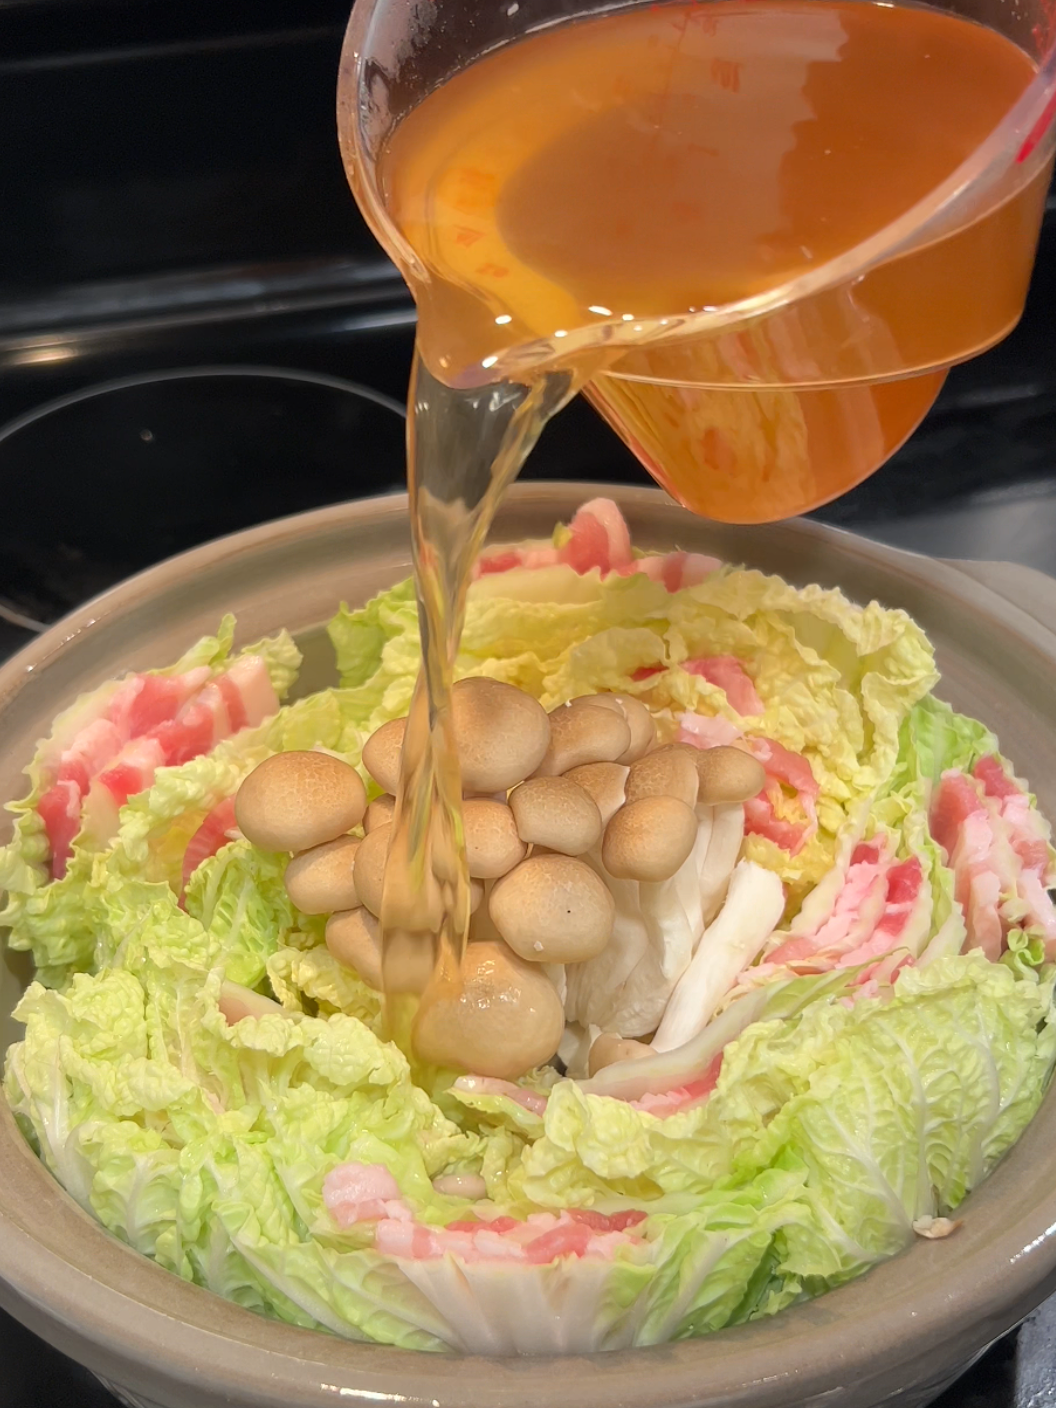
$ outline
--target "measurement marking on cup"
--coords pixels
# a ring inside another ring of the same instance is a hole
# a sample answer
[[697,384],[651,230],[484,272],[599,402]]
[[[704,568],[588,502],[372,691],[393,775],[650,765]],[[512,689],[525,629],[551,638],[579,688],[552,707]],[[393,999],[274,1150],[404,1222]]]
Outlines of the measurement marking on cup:
[[710,36],[718,33],[718,19],[701,8],[690,11],[687,15],[687,22],[699,31]]
[[1022,146],[1016,158],[1018,164],[1022,164],[1040,143],[1056,113],[1056,93],[1054,93],[1042,113],[1040,118]]
[[719,57],[714,57],[711,62],[710,75],[712,82],[726,90],[733,92],[740,92],[740,76],[743,63]]
[[475,192],[489,193],[494,191],[496,183],[495,174],[476,168],[465,167],[456,174],[459,184]]
[[477,216],[492,209],[497,192],[497,180],[494,173],[467,167],[455,173],[456,196],[452,203],[453,208],[462,215]]

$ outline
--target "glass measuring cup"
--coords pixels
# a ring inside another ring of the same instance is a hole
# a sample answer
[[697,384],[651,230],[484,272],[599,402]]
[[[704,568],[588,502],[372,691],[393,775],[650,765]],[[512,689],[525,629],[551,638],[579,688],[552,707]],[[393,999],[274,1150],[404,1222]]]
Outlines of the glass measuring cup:
[[[1052,166],[1056,96],[1056,16],[1051,0],[956,0],[942,9],[989,28],[1017,44],[1036,64],[1035,76],[952,171],[908,206],[830,257],[809,260],[769,285],[699,307],[583,308],[554,280],[531,272],[518,298],[511,299],[489,273],[440,277],[423,238],[411,239],[395,217],[379,164],[394,130],[424,99],[486,54],[548,27],[636,9],[683,14],[677,2],[614,6],[583,0],[358,0],[346,37],[339,91],[340,139],[350,179],[364,215],[416,294],[421,335],[443,324],[458,331],[441,366],[425,356],[433,375],[454,386],[515,381],[596,351],[600,360],[585,393],[654,477],[688,507],[722,520],[763,521],[801,512],[839,494],[868,475],[910,434],[935,399],[948,368],[1001,340],[1022,313]],[[477,270],[501,273],[510,251],[491,227],[484,242],[468,254]],[[526,133],[546,125],[546,102],[541,99],[523,122]],[[702,26],[721,8],[706,0],[693,6]]]

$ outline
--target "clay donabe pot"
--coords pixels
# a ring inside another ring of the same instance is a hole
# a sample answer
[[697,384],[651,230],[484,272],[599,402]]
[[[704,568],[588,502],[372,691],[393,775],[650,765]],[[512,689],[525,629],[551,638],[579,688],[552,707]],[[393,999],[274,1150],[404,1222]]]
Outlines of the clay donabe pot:
[[[962,1207],[963,1226],[946,1241],[921,1241],[853,1283],[775,1317],[692,1341],[587,1357],[488,1360],[373,1347],[263,1319],[160,1269],[93,1223],[40,1164],[0,1102],[0,1304],[40,1335],[97,1373],[127,1401],[173,1408],[330,1408],[338,1404],[396,1404],[422,1408],[719,1408],[790,1408],[794,1405],[867,1408],[891,1399],[908,1408],[925,1403],[1056,1287],[1056,1106],[1051,1093],[1020,1142]],[[0,800],[19,798],[26,788],[21,771],[56,714],[78,694],[123,671],[163,665],[233,610],[244,642],[284,625],[297,634],[307,654],[300,690],[318,689],[332,680],[332,661],[320,628],[342,599],[357,604],[410,573],[407,500],[395,495],[312,512],[221,539],[152,568],[76,611],[9,661],[0,673]],[[702,551],[780,574],[793,583],[839,586],[853,599],[906,608],[937,646],[941,697],[990,724],[1035,789],[1043,812],[1056,817],[1056,633],[1056,583],[1026,569],[990,564],[950,564],[902,554],[808,522],[743,530],[696,521],[654,490],[613,490],[639,547]],[[598,490],[597,485],[528,484],[509,494],[492,537],[499,541],[544,536]],[[0,1030],[5,1045],[19,1034],[9,1015],[31,973],[10,955],[0,966]]]

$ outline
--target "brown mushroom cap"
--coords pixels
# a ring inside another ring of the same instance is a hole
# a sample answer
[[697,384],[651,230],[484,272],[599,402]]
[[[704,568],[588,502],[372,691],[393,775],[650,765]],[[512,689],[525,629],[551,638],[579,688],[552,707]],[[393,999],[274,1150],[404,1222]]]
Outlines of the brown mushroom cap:
[[376,917],[380,915],[385,870],[392,830],[391,825],[383,825],[370,832],[359,845],[354,861],[354,883],[360,902]]
[[537,964],[525,963],[503,943],[482,941],[467,945],[461,968],[461,986],[437,979],[425,990],[415,1021],[412,1044],[424,1062],[511,1081],[551,1058],[556,1051],[564,1031],[564,1009],[553,985]]
[[609,708],[618,713],[627,721],[630,730],[631,742],[625,753],[614,760],[623,764],[631,764],[643,756],[656,744],[656,726],[651,712],[640,700],[631,695],[622,693],[608,693],[589,696],[580,696],[572,701],[573,705],[589,704],[593,706]]
[[343,836],[297,855],[290,861],[285,873],[285,885],[289,898],[296,908],[306,915],[320,915],[356,908],[360,903],[354,881],[354,861],[360,842],[355,837]]
[[362,758],[363,765],[371,776],[386,793],[395,794],[399,779],[400,759],[407,720],[400,718],[388,722],[375,731],[368,739],[363,747]]
[[594,800],[582,786],[567,777],[541,777],[526,781],[512,791],[509,803],[519,836],[523,841],[571,856],[581,855],[599,842],[602,832],[601,814]]
[[374,916],[361,907],[334,913],[327,922],[325,933],[326,947],[339,964],[356,972],[367,985],[377,991],[382,991],[382,952],[380,926]]
[[568,856],[535,854],[494,885],[489,898],[489,913],[499,933],[520,957],[530,962],[556,964],[584,961],[599,954],[610,940],[616,907],[609,889],[588,864]]
[[697,836],[698,824],[694,811],[684,802],[669,795],[645,797],[627,804],[614,815],[605,831],[601,858],[606,869],[613,877],[647,882],[661,882],[674,875],[690,855]]
[[[397,836],[393,825],[383,825],[370,832],[361,842],[355,858],[354,879],[360,902],[376,917],[380,917],[386,868],[390,852],[395,849],[396,874],[407,874],[409,858],[401,851],[408,839],[406,830],[402,828]],[[434,875],[427,870],[418,886],[398,885],[390,897],[391,909],[385,916],[390,927],[416,932],[436,933],[441,922],[442,905],[440,888]]]
[[511,806],[489,799],[478,798],[465,801],[463,805],[463,818],[465,842],[469,875],[474,879],[489,880],[503,876],[525,857],[527,849],[518,832]]
[[550,737],[550,724],[545,711],[534,697],[508,684],[485,678],[471,678],[455,683],[452,692],[452,716],[464,790],[468,793],[492,794],[503,793],[537,768],[547,749]]
[[766,774],[762,764],[743,749],[731,746],[718,746],[705,749],[693,749],[699,784],[699,801],[711,805],[719,805],[729,803],[742,803],[758,795],[765,785]]
[[613,762],[586,764],[572,769],[563,776],[576,783],[588,793],[598,808],[603,828],[607,825],[612,816],[625,802],[625,786],[629,771],[628,766]]
[[395,808],[395,796],[385,793],[368,803],[363,822],[364,832],[368,834],[382,825],[391,824],[394,818]]
[[640,1059],[654,1054],[650,1046],[637,1040],[621,1037],[617,1034],[603,1033],[597,1037],[591,1046],[588,1057],[588,1075],[592,1077],[600,1070],[619,1062]]
[[365,790],[358,773],[347,763],[328,754],[314,751],[293,751],[274,754],[258,765],[244,780],[235,799],[235,816],[240,831],[254,844],[266,850],[297,852],[307,850],[345,834],[361,822],[366,806]]
[[550,715],[550,745],[534,774],[541,777],[560,775],[575,767],[595,762],[614,761],[625,753],[630,745],[631,736],[630,727],[621,713],[610,708],[584,704],[558,706]]
[[626,802],[631,803],[650,796],[668,796],[677,798],[692,808],[696,803],[698,796],[698,772],[691,750],[683,745],[674,744],[662,747],[650,753],[631,765],[625,788]]

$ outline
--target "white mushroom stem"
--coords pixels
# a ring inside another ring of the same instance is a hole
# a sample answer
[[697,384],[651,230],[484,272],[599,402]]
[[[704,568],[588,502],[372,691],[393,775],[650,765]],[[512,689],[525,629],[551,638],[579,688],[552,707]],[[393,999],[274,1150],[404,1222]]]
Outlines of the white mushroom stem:
[[[585,1069],[591,1027],[615,1027],[614,1015],[622,1010],[627,1019],[627,1029],[639,1034],[654,1030],[663,1010],[663,1000],[652,1024],[637,1012],[636,1002],[640,993],[647,1006],[652,1000],[643,986],[633,982],[633,975],[645,956],[649,936],[638,905],[638,882],[615,879],[603,866],[600,843],[585,856],[605,882],[615,902],[612,938],[602,957],[565,968],[565,1009],[571,1026],[582,1033],[564,1058],[569,1069]],[[624,784],[630,770],[624,765],[610,763],[579,766],[569,774],[594,797],[606,825],[624,801]],[[625,993],[628,1001],[619,1007]]]
[[678,1049],[703,1031],[723,997],[742,970],[756,958],[781,918],[785,903],[784,890],[778,875],[750,861],[743,861],[735,868],[724,905],[715,921],[703,934],[692,960],[673,991],[651,1046],[657,1053]]
[[[743,805],[727,804],[711,808],[711,827],[706,854],[699,875],[699,885],[702,925],[710,924],[721,908],[726,896],[729,883],[743,843],[745,818]],[[705,809],[700,806],[698,815]]]
[[672,877],[663,881],[637,883],[635,896],[638,922],[641,932],[640,953],[625,983],[622,1008],[615,1009],[620,1020],[609,1023],[629,1037],[638,1037],[655,1030],[663,1015],[672,990],[689,965],[704,928],[699,877],[709,846],[712,827],[710,808],[697,809],[698,831],[691,853]]
[[[736,836],[741,822],[720,810],[699,806],[695,810],[699,829],[689,857],[670,880],[645,884],[613,877],[603,865],[600,846],[586,856],[606,882],[616,904],[612,938],[602,957],[567,968],[566,1016],[584,1027],[594,1026],[637,1039],[657,1029],[674,986],[687,968],[707,924],[702,901],[724,888],[737,856],[730,849],[731,836]],[[723,835],[716,849],[715,869],[729,860],[726,876],[718,875],[707,867],[717,819],[722,821]]]
[[541,968],[552,983],[563,1008],[567,993],[566,964],[541,964]]
[[689,964],[704,929],[705,922],[701,900],[701,873],[709,853],[713,829],[713,816],[710,808],[695,808],[698,826],[693,849],[678,871],[668,881],[639,884],[639,902],[651,943],[660,953],[659,972],[668,987],[684,973]]
[[640,909],[637,882],[617,879],[606,873],[597,850],[589,857],[604,880],[615,902],[612,936],[604,953],[597,958],[566,967],[566,1016],[584,1027],[617,1028],[637,1036],[654,1030],[662,1015],[670,987],[658,990],[648,928]]
[[575,1022],[567,1022],[557,1054],[564,1065],[569,1077],[576,1080],[586,1079],[590,1046],[600,1033],[597,1028],[584,1028]]

